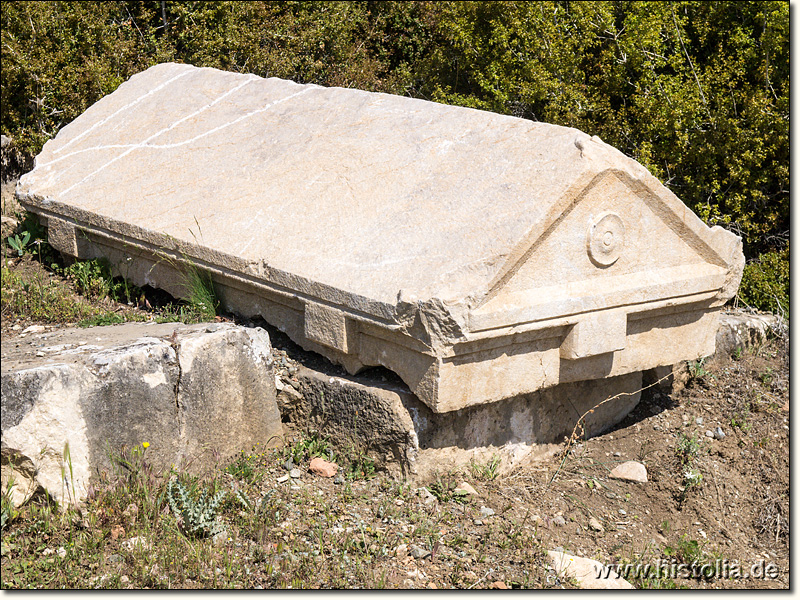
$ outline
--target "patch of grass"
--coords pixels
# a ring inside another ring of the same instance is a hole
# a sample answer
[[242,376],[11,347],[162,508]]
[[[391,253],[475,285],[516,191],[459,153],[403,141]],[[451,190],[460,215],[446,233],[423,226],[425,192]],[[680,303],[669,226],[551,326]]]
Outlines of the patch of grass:
[[709,371],[705,369],[705,364],[706,358],[701,358],[701,359],[689,362],[688,364],[689,374],[692,379],[699,381],[703,381],[711,375]]
[[436,473],[434,481],[429,484],[427,488],[431,493],[439,502],[444,503],[451,502],[464,503],[468,501],[467,493],[456,489],[458,485],[452,474],[448,474]]
[[499,472],[499,468],[501,464],[501,459],[499,455],[493,455],[485,464],[480,464],[474,461],[470,461],[470,470],[473,478],[480,481],[491,481],[497,478]]
[[0,294],[2,302],[2,315],[8,318],[20,318],[34,322],[53,323],[69,323],[98,316],[103,312],[75,297],[66,286],[55,284],[42,272],[31,274],[21,274],[7,267],[2,267]]
[[284,458],[289,459],[296,465],[306,464],[317,457],[336,463],[340,469],[340,474],[348,480],[358,480],[369,479],[375,476],[376,471],[375,462],[363,449],[353,442],[342,442],[337,449],[331,441],[315,432],[304,435],[291,446],[287,446],[284,450]]
[[189,265],[185,273],[185,278],[183,285],[185,291],[187,304],[191,312],[197,315],[198,320],[213,320],[218,313],[219,309],[219,302],[213,281],[210,274],[206,271],[201,269],[190,261],[187,261]]
[[65,274],[73,281],[77,292],[92,300],[102,300],[108,298],[118,302],[129,303],[141,293],[139,289],[120,277],[113,277],[109,261],[105,257],[91,260],[75,262],[64,270]]
[[695,434],[688,436],[681,432],[676,448],[676,453],[683,466],[691,466],[700,453],[702,448],[701,442]]
[[731,427],[738,428],[743,432],[748,432],[751,428],[750,419],[751,411],[749,402],[745,402],[740,409],[735,411],[730,418]]

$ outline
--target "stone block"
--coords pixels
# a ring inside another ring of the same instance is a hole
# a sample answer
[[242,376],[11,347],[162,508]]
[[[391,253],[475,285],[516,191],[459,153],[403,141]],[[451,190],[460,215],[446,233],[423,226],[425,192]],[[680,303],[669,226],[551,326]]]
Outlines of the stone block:
[[[503,460],[503,469],[509,469],[528,457],[546,454],[570,435],[582,415],[608,398],[618,397],[598,407],[586,417],[584,434],[590,437],[606,431],[625,417],[639,403],[642,374],[634,373],[600,380],[563,384],[489,404],[482,404],[442,414],[434,412],[403,385],[358,377],[332,375],[322,371],[301,367],[296,374],[299,391],[293,401],[281,404],[285,418],[303,427],[322,431],[327,437],[341,442],[351,440],[361,447],[380,465],[396,477],[424,478],[435,472],[466,465],[472,460],[487,460],[496,454]],[[279,396],[293,388],[287,384]]]
[[383,366],[397,373],[433,412],[442,413],[516,397],[566,383],[620,376],[713,354],[718,310],[736,291],[744,265],[740,238],[718,227],[709,228],[641,165],[598,139],[575,129],[391,95],[311,85],[177,64],[160,64],[138,74],[92,106],[45,145],[33,170],[21,179],[15,194],[23,207],[54,223],[52,242],[68,253],[76,247],[60,222],[73,224],[80,259],[106,255],[122,275],[181,295],[181,275],[189,263],[210,273],[226,309],[248,316],[262,316],[307,349],[320,353],[354,373],[367,366]]
[[[23,501],[40,486],[59,502],[84,499],[90,479],[101,470],[112,470],[111,455],[147,444],[146,458],[159,471],[174,467],[198,474],[239,452],[250,450],[256,443],[276,446],[282,442],[282,426],[276,402],[269,338],[264,330],[224,324],[181,325],[132,323],[123,325],[29,335],[23,343],[3,341],[2,384],[2,450],[4,483],[10,475],[17,483],[16,503]],[[62,467],[69,467],[72,479],[66,487]]]

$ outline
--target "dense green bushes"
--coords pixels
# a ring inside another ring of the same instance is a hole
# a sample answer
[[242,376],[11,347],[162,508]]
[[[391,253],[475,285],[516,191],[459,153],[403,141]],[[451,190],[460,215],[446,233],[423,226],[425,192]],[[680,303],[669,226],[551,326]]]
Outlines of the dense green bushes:
[[[490,110],[575,127],[602,138],[643,163],[709,224],[721,224],[741,234],[750,260],[769,252],[788,262],[789,193],[789,3],[780,1],[744,2],[142,2],[6,2],[2,4],[2,129],[22,149],[34,155],[57,130],[131,75],[158,62],[170,60],[321,84],[395,93]],[[746,278],[756,277],[754,268],[748,268]]]
[[749,306],[757,307],[789,317],[789,246],[787,245],[783,250],[775,252],[768,252],[761,255],[758,259],[747,264],[739,291],[739,298]]

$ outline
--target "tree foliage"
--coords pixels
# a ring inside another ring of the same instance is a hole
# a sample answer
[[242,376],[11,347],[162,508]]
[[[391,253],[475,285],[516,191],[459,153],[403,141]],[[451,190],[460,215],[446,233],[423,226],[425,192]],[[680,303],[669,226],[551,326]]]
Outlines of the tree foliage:
[[173,61],[291,79],[298,82],[388,92],[478,108],[573,127],[598,136],[644,164],[709,224],[721,224],[742,235],[748,258],[786,247],[789,227],[789,3],[782,1],[612,1],[408,2],[355,1],[351,2],[224,1],[2,2],[2,131],[32,155],[59,129],[130,76],[158,62]]

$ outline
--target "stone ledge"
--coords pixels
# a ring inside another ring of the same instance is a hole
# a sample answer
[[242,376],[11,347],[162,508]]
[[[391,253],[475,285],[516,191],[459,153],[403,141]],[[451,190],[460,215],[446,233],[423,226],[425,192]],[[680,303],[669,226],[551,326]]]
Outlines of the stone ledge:
[[[196,325],[132,323],[86,330],[63,330],[3,341],[2,406],[2,441],[3,487],[11,475],[18,486],[13,497],[17,505],[41,487],[59,502],[84,500],[91,479],[101,471],[111,469],[110,454],[147,444],[146,457],[157,471],[170,469],[174,465],[189,473],[201,473],[241,451],[249,451],[255,444],[276,445],[282,441],[282,427],[277,406],[269,337],[263,329],[223,324]],[[72,481],[67,491],[62,480],[65,444],[70,446]]]

